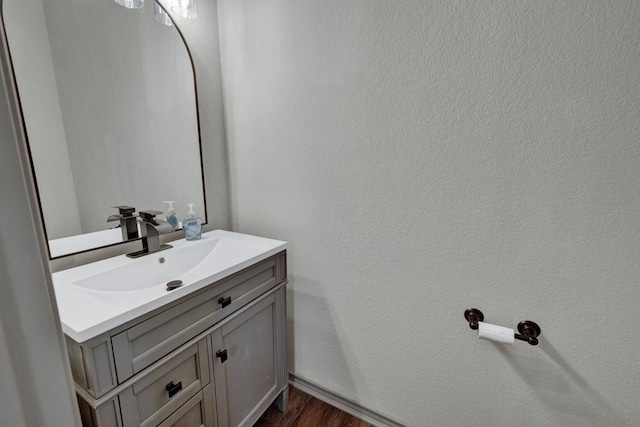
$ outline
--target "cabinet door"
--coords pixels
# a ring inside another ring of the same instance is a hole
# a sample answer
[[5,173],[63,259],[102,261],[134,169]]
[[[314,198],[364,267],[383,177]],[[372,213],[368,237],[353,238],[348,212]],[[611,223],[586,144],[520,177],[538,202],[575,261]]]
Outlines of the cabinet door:
[[271,294],[211,334],[211,352],[214,374],[215,391],[219,425],[223,427],[251,426],[271,404],[283,388],[286,369],[283,356],[285,331],[283,327],[284,304],[284,288]]

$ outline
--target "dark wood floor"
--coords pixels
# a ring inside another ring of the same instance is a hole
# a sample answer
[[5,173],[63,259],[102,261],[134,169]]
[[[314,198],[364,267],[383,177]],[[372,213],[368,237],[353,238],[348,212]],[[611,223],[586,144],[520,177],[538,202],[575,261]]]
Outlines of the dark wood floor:
[[277,407],[271,407],[256,423],[253,427],[372,427],[371,425],[321,401],[308,395],[289,385],[289,402],[287,410],[283,413],[278,410]]

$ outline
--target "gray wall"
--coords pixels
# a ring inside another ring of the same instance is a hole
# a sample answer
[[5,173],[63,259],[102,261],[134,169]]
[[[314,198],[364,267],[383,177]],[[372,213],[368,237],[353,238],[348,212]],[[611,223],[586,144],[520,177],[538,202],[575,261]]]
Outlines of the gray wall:
[[[321,1],[219,0],[225,105],[230,153],[233,229],[289,241],[290,306],[292,370],[297,374],[410,426],[630,426],[639,424],[640,346],[634,327],[640,295],[640,121],[640,3],[589,1]],[[463,311],[472,305],[483,310],[488,321],[510,327],[527,318],[539,322],[543,331],[539,348],[519,342],[508,348],[477,340],[463,319]]]
[[[0,282],[2,289],[0,304],[0,424],[8,426],[36,426],[51,427],[79,425],[77,406],[57,311],[52,298],[53,289],[46,261],[46,244],[38,215],[25,150],[19,153],[14,129],[20,130],[17,114],[17,104],[13,102],[15,95],[7,99],[6,89],[7,61],[3,39],[0,60],[1,69],[0,104],[0,182],[0,217],[10,220],[0,221]],[[4,38],[4,28],[0,28],[0,37]],[[24,135],[20,135],[22,148]]]

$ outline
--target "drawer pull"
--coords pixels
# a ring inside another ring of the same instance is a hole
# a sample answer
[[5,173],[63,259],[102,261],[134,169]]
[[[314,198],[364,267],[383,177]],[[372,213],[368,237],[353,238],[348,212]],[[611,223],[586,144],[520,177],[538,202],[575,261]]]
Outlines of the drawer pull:
[[223,298],[225,297],[220,297],[218,301],[219,304],[224,308],[232,303],[231,298],[232,297]]
[[220,362],[223,363],[227,360],[227,351],[226,349],[222,351],[218,350],[216,353],[216,357],[220,358]]
[[168,397],[171,398],[180,391],[182,390],[182,383],[181,381],[174,385],[173,381],[166,385],[166,389],[168,393]]

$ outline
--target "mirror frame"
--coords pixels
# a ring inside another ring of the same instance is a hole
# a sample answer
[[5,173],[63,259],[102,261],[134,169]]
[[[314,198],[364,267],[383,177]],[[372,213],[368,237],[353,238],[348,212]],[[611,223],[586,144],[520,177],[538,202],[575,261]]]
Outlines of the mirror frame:
[[[20,122],[24,135],[25,147],[29,162],[29,167],[37,201],[38,203],[39,219],[47,245],[47,256],[50,261],[65,258],[98,250],[117,246],[140,240],[140,237],[125,241],[121,241],[111,244],[93,247],[94,248],[72,252],[53,257],[51,255],[51,248],[47,232],[35,168],[32,156],[27,127],[25,122],[16,73],[12,57],[11,48],[5,24],[6,18],[4,11],[5,1],[0,0],[0,18],[2,21],[3,36],[6,41],[6,48],[12,80],[13,88],[16,94],[17,108]],[[204,205],[203,210],[204,214],[203,227],[208,224],[209,220],[208,216],[204,168],[204,163],[199,102],[196,69],[191,51],[182,31],[176,22],[174,14],[158,1],[159,6],[171,17],[175,29],[178,33],[187,52],[191,66],[193,76],[194,94],[194,98],[196,110],[196,125],[198,133],[198,150],[200,157],[200,174]],[[168,235],[182,232],[181,228]]]

